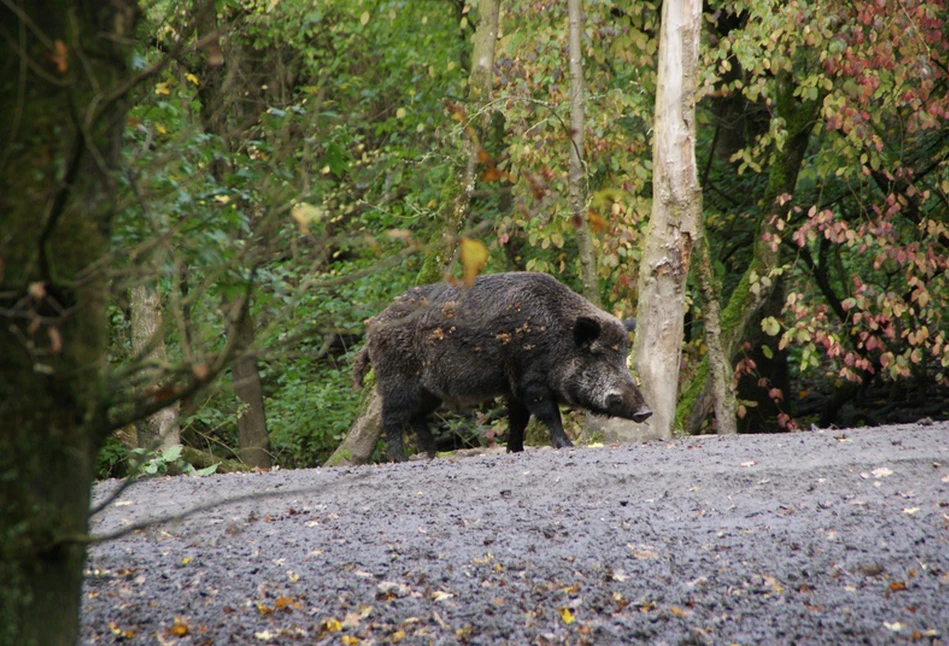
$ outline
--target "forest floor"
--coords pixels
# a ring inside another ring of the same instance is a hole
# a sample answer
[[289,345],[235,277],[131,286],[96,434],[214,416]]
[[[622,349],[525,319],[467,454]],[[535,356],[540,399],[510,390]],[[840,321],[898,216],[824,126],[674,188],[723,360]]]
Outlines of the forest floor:
[[[562,450],[542,449],[364,467],[154,479],[134,484],[93,519],[93,531],[100,535],[202,505],[203,510],[176,521],[153,525],[91,547],[83,598],[81,643],[200,644],[324,643],[329,644],[730,644],[949,643],[949,421],[873,428],[708,438]],[[101,503],[119,484],[112,480],[95,486],[94,499]]]

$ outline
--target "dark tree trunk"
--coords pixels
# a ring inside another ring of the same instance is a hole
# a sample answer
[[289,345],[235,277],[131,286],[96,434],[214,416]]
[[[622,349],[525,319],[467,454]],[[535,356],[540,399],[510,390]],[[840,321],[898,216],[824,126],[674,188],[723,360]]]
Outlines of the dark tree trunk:
[[[245,464],[266,469],[272,466],[259,367],[253,349],[255,342],[255,330],[252,318],[245,304],[235,323],[228,325],[227,333],[238,353],[232,368],[234,390],[244,409],[238,420],[238,433],[239,453]],[[193,0],[192,7],[198,37],[208,42],[201,55],[203,85],[199,87],[200,114],[204,130],[221,138],[228,149],[233,138],[228,116],[228,108],[233,106],[233,101],[229,100],[227,85],[228,64],[222,52],[220,39],[216,36],[218,27],[214,0]],[[227,168],[224,159],[214,161],[212,171],[217,181],[222,182]],[[230,308],[225,302],[225,312]]]
[[245,307],[236,324],[228,328],[228,335],[235,337],[236,357],[232,368],[233,382],[235,393],[245,407],[238,421],[239,454],[243,462],[251,466],[266,468],[271,467],[271,460],[261,384],[256,356],[252,351],[254,340],[254,325],[249,313]]
[[[775,218],[784,215],[794,205],[778,200],[783,194],[793,195],[799,174],[823,97],[803,102],[794,96],[795,85],[789,73],[781,72],[776,80],[775,113],[785,121],[788,133],[783,152],[775,154],[769,170],[768,184],[762,199],[765,214],[756,233],[752,260],[721,314],[721,343],[726,357],[733,357],[754,321],[760,320],[760,311],[771,295],[776,278],[770,275],[779,264],[779,254],[771,250],[770,245],[763,237],[764,232],[773,232]],[[704,359],[694,378],[680,398],[676,411],[677,424],[694,434],[712,409],[713,401],[708,373],[708,360]]]
[[97,450],[107,433],[103,371],[107,339],[107,288],[100,262],[108,248],[125,106],[119,88],[126,76],[137,11],[134,1],[88,2],[57,0],[0,3],[0,114],[5,122],[0,130],[0,403],[0,631],[0,644],[42,645],[75,643],[78,635],[79,609],[91,486]]

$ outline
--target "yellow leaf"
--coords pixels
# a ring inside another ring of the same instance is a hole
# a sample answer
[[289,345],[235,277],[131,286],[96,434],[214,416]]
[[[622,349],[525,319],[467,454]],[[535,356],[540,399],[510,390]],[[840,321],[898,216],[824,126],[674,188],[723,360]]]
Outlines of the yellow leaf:
[[564,607],[559,609],[559,613],[563,621],[568,625],[574,622],[575,618],[573,614],[569,608]]
[[178,637],[183,637],[189,635],[190,631],[189,627],[184,617],[175,617],[173,626],[167,631],[171,634]]
[[297,223],[302,235],[310,235],[310,230],[309,225],[320,220],[324,214],[321,208],[305,202],[301,202],[293,206],[291,210],[291,216]]
[[367,11],[361,15],[360,20],[361,24],[364,26],[369,22],[370,16],[369,12]]
[[470,286],[474,281],[477,276],[484,267],[488,258],[488,250],[481,242],[468,238],[462,238],[460,245],[460,257],[463,269],[463,278],[466,285]]
[[360,639],[353,636],[345,635],[341,637],[341,643],[347,646],[354,646],[362,642]]
[[169,95],[170,93],[169,84],[170,86],[170,81],[165,81],[167,82],[157,83],[155,86],[154,94],[158,95]]
[[406,117],[406,112],[405,108],[401,107],[399,108],[398,108],[396,112],[396,116],[398,119],[402,119]]
[[192,557],[188,556],[190,557],[184,557],[182,560],[181,564],[183,565],[187,565],[192,561]]
[[342,625],[340,621],[334,618],[328,618],[323,621],[322,625],[324,629],[330,632],[337,632],[342,629]]
[[160,134],[164,135],[168,133],[167,129],[161,124],[159,123],[155,123],[155,130]]
[[199,85],[199,80],[197,76],[192,73],[187,73],[186,75],[186,79],[190,82],[196,86]]

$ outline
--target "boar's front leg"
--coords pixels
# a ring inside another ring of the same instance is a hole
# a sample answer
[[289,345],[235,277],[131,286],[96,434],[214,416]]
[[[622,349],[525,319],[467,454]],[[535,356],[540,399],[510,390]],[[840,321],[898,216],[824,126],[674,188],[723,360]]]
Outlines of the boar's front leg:
[[523,451],[523,446],[525,430],[530,417],[530,412],[521,400],[511,397],[507,403],[507,407],[509,426],[509,435],[507,445],[507,452],[518,452]]
[[524,389],[524,401],[530,414],[532,414],[548,428],[552,445],[556,448],[570,447],[574,445],[564,431],[560,412],[556,397],[546,386],[529,386]]

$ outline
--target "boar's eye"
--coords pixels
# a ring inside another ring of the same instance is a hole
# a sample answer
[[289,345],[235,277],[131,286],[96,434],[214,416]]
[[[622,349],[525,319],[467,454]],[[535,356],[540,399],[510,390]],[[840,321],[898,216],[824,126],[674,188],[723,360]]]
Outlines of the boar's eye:
[[601,331],[600,323],[595,319],[584,317],[579,317],[576,321],[573,330],[574,341],[578,348],[589,349],[590,345],[599,338]]

